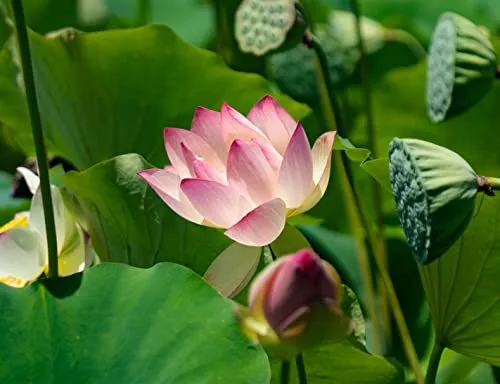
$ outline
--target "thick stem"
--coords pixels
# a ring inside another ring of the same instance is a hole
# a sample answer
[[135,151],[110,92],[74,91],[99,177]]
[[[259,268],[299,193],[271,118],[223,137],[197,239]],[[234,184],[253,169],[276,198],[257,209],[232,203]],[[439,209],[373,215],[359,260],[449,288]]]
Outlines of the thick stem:
[[500,178],[488,177],[486,179],[489,184],[490,185],[492,190],[500,190]]
[[437,342],[435,342],[432,350],[427,371],[425,380],[425,384],[434,384],[436,379],[439,365],[440,361],[444,348],[442,345]]
[[307,375],[305,367],[304,359],[302,354],[299,354],[296,358],[297,373],[298,373],[299,384],[307,384],[308,382]]
[[[368,242],[371,252],[374,256],[381,278],[387,292],[389,302],[411,367],[415,375],[417,384],[423,384],[423,377],[418,360],[395,290],[377,246],[376,237],[365,213],[351,172],[345,151],[340,151],[340,159],[335,157],[339,170],[344,175],[342,184],[345,201],[348,209],[351,228],[355,236],[361,268],[363,275],[363,280],[367,294],[369,317],[374,323],[374,342],[375,348],[380,348],[382,337],[378,334],[380,329],[377,325],[377,320],[372,281],[369,268],[362,265],[369,266],[367,249],[364,240],[364,233],[368,234]],[[310,33],[305,33],[304,42],[314,49],[317,54],[319,63],[327,91],[322,93],[322,97],[326,93],[326,97],[330,98],[330,104],[333,111],[338,132],[342,135],[344,126],[338,104],[333,93],[333,88],[328,73],[327,58],[318,40]],[[326,118],[327,129],[334,130],[332,122]]]
[[[370,80],[369,63],[365,42],[363,38],[361,24],[361,12],[360,5],[358,0],[351,0],[350,2],[352,11],[355,17],[356,30],[358,45],[358,49],[360,53],[360,67],[363,89],[363,97],[366,116],[366,123],[368,142],[368,148],[373,158],[377,158],[376,131],[372,99],[372,85]],[[375,211],[376,234],[374,252],[378,254],[378,257],[384,261],[384,268],[387,268],[387,249],[384,231],[384,217],[382,207],[382,196],[381,185],[373,178],[371,178],[372,188],[373,204]],[[382,312],[385,324],[386,334],[390,336],[390,316],[388,311],[386,291],[381,284],[378,284],[382,303]]]
[[[374,351],[378,353],[382,352],[382,338],[377,316],[375,295],[373,287],[373,283],[363,229],[359,224],[359,220],[355,218],[357,212],[355,203],[352,192],[354,183],[347,156],[345,151],[340,151],[340,157],[335,157],[335,163],[341,180],[342,190],[348,213],[350,226],[356,241],[358,259],[363,278],[363,286],[367,303],[368,315],[374,326],[373,339]],[[309,32],[304,37],[304,43],[313,49],[317,56],[317,62],[321,76],[318,76],[318,84],[322,101],[325,124],[328,130],[336,130],[340,134],[345,133],[345,126],[339,104],[333,92],[333,85],[329,75],[327,58],[317,38]]]
[[289,384],[290,380],[290,361],[283,361],[281,362],[280,377],[280,384]]
[[272,260],[275,261],[277,260],[277,257],[273,250],[271,245],[269,243],[268,247],[271,254]]
[[319,66],[322,74],[322,79],[324,83],[328,97],[329,104],[334,116],[335,122],[336,130],[341,137],[346,137],[346,131],[342,117],[342,112],[338,101],[333,92],[334,87],[328,69],[328,59],[317,37],[310,32],[306,32],[304,36],[304,43],[314,50],[319,62]]
[[18,40],[21,63],[27,102],[35,147],[38,169],[39,169],[40,185],[44,214],[48,252],[48,277],[54,278],[58,276],[57,244],[53,207],[51,195],[51,189],[48,168],[48,163],[41,120],[36,92],[28,35],[25,20],[22,0],[11,0],[11,3]]
[[151,19],[151,0],[137,0],[137,22],[138,26],[140,26],[145,25],[149,23]]
[[366,246],[364,229],[360,223],[358,211],[346,170],[346,163],[348,160],[343,156],[335,156],[334,161],[336,167],[335,171],[339,178],[343,195],[344,203],[348,214],[350,229],[355,240],[357,257],[359,266],[362,276],[364,295],[366,298],[366,305],[369,318],[373,325],[372,343],[374,352],[379,355],[382,351],[382,336],[380,332],[381,328],[377,314],[377,309],[373,284],[373,280],[370,266],[368,250]]

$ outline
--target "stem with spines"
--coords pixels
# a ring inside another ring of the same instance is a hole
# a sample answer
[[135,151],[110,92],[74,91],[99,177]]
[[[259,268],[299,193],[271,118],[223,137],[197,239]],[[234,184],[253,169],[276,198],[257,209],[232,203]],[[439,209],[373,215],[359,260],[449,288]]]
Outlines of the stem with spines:
[[[363,277],[366,290],[372,276],[364,271],[363,264],[368,264],[368,254],[364,241],[363,230],[368,236],[368,244],[373,255],[382,280],[384,284],[397,326],[411,367],[415,375],[418,384],[423,384],[423,377],[417,355],[415,350],[392,282],[383,262],[375,251],[377,244],[376,239],[362,204],[356,187],[345,151],[341,151],[340,156],[335,158],[341,178],[345,201],[347,206],[352,228],[354,232],[357,243]],[[333,86],[329,75],[327,57],[318,39],[309,32],[304,36],[304,43],[314,50],[317,56],[326,91],[321,93],[322,98],[328,97],[334,117],[334,121],[326,115],[325,122],[329,130],[336,130],[341,136],[345,131],[339,106],[333,93]],[[370,296],[367,297],[369,315],[374,323],[377,319],[376,312],[373,308],[375,302],[371,303]],[[367,293],[373,289],[370,283]],[[380,344],[381,337],[377,336]],[[374,336],[379,335],[375,331]]]
[[[358,0],[350,0],[351,8],[355,18],[355,27],[357,36],[358,48],[360,55],[360,71],[363,89],[364,106],[366,117],[366,123],[368,142],[368,148],[373,158],[377,158],[376,132],[372,98],[372,88],[370,79],[368,55],[362,32],[361,19],[361,8]],[[375,213],[375,225],[376,229],[374,241],[374,257],[384,262],[383,266],[387,271],[387,246],[384,231],[384,217],[382,207],[382,194],[381,185],[373,178],[371,178],[373,202]],[[390,337],[390,333],[391,327],[389,309],[387,302],[387,293],[385,289],[385,285],[381,282],[379,277],[379,281],[378,286],[381,298],[381,310],[387,336]]]
[[49,174],[49,167],[48,163],[41,119],[36,92],[28,35],[23,8],[22,0],[11,0],[11,3],[15,26],[17,33],[22,72],[23,76],[26,96],[30,120],[35,147],[38,170],[39,170],[40,186],[44,215],[48,252],[48,278],[56,278],[58,275],[58,253],[56,232]]
[[[375,294],[373,288],[373,282],[368,255],[364,238],[365,236],[362,227],[358,225],[359,221],[354,218],[357,216],[356,203],[353,198],[353,178],[349,166],[349,161],[345,152],[341,150],[340,157],[335,157],[334,161],[338,171],[341,182],[342,189],[350,223],[350,227],[356,242],[357,254],[361,272],[363,277],[363,284],[367,305],[368,316],[374,325],[373,340],[373,344],[375,352],[380,353],[382,349],[382,338],[380,334],[380,327],[377,322],[378,320],[376,306]],[[328,70],[328,59],[317,37],[310,32],[306,32],[304,39],[304,43],[313,50],[316,54],[319,72],[318,81],[322,103],[325,125],[331,132],[336,130],[340,136],[346,135],[346,128],[342,116],[342,112],[339,104],[333,92],[334,86],[331,80]]]

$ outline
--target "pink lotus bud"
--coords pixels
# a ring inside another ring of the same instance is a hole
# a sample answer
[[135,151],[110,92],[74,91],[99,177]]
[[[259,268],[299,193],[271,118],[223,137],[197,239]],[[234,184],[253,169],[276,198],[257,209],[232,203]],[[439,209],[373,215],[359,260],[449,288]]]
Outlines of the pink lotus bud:
[[272,243],[282,232],[287,218],[309,210],[320,200],[326,190],[330,175],[332,150],[335,132],[328,132],[319,137],[311,148],[304,129],[300,123],[296,121],[270,96],[266,96],[254,105],[246,117],[226,104],[222,105],[220,112],[198,107],[195,112],[190,130],[175,128],[165,128],[164,133],[165,148],[171,164],[163,169],[150,169],[142,171],[140,175],[155,191],[171,209],[184,218],[198,224],[225,229],[226,236],[245,246],[259,247]]
[[340,340],[346,337],[352,329],[351,321],[342,314],[340,307],[343,291],[339,276],[331,265],[322,260],[310,250],[305,249],[281,258],[264,269],[251,285],[249,296],[249,308],[247,313],[240,311],[240,317],[245,333],[250,336],[253,340],[269,347],[282,358],[292,357],[305,348],[313,346],[323,342]]

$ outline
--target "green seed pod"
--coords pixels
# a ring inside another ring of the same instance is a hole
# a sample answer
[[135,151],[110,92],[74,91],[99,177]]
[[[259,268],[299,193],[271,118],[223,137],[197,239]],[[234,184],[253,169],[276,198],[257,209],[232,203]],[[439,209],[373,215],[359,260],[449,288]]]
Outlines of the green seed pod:
[[[333,85],[340,87],[359,82],[359,78],[356,74],[360,56],[357,40],[356,21],[354,16],[351,12],[339,11],[330,12],[327,25],[318,25],[315,32],[327,57],[329,74]],[[371,77],[377,77],[396,67],[414,64],[426,53],[416,40],[409,35],[401,31],[384,29],[382,25],[366,17],[361,17],[361,31],[370,59]],[[319,95],[315,67],[314,52],[303,45],[301,45],[282,53],[273,55],[268,62],[270,75],[275,81],[280,89],[298,101],[312,104],[317,102]],[[386,59],[396,57],[396,61]]]
[[465,111],[469,109],[481,100],[491,88],[496,75],[496,54],[483,29],[477,26],[462,16],[448,12],[441,15],[432,36],[428,58],[427,85],[427,104],[428,116],[432,122],[438,123]]
[[[357,36],[355,18],[352,13],[343,11],[332,11],[329,16],[327,25],[317,25],[316,34],[328,59],[328,68],[332,83],[341,86],[347,82],[355,71],[360,55],[357,45]],[[270,72],[280,88],[295,99],[302,102],[315,102],[319,94],[315,70],[314,52],[303,44],[283,53],[272,56],[270,62]],[[384,29],[380,24],[363,16],[361,22],[362,35],[366,44],[368,53],[376,51],[383,45]]]
[[235,36],[241,51],[254,54],[260,56],[273,52],[277,52],[286,50],[302,42],[303,36],[307,26],[301,5],[294,0],[243,0],[237,10],[235,20]]
[[394,138],[390,144],[390,177],[392,190],[397,206],[398,214],[409,245],[417,261],[423,265],[431,262],[443,254],[452,246],[465,230],[473,214],[475,199],[482,179],[461,156],[446,148],[428,142],[415,139],[404,139]]
[[[284,92],[300,102],[314,102],[317,98],[319,94],[316,77],[315,69],[314,52],[304,45],[300,45],[285,52],[274,55],[269,59],[269,68],[271,76],[276,82],[279,88]],[[352,50],[345,49],[337,38],[330,33],[326,25],[318,25],[316,29],[316,34],[328,58],[328,68],[333,85],[342,85],[345,81],[354,71],[356,62],[358,59],[358,53]]]

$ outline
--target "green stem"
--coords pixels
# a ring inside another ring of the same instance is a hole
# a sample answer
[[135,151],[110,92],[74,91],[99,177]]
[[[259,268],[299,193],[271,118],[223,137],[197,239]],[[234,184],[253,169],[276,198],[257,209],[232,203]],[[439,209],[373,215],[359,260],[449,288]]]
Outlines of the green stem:
[[500,190],[500,178],[488,177],[486,179],[489,184],[493,190]]
[[305,367],[304,359],[302,354],[299,354],[296,358],[296,363],[299,381],[299,384],[307,384],[308,382],[307,375]]
[[427,371],[425,380],[425,384],[434,384],[435,382],[441,357],[444,349],[444,347],[437,342],[435,342],[432,350]]
[[21,63],[27,101],[38,166],[46,232],[48,252],[48,278],[54,278],[58,276],[57,244],[53,207],[51,195],[51,189],[48,168],[48,163],[41,120],[37,98],[28,37],[23,8],[22,0],[11,0],[11,3],[18,40]]
[[290,361],[283,361],[281,362],[280,379],[280,384],[289,384],[290,380]]
[[268,245],[269,250],[271,254],[271,256],[274,262],[275,261],[277,260],[277,257],[271,246],[272,245]]
[[[350,2],[352,11],[355,17],[355,23],[358,45],[358,49],[360,53],[360,70],[362,79],[364,104],[367,121],[366,125],[367,129],[368,147],[373,158],[377,158],[376,133],[375,122],[373,110],[372,85],[370,80],[368,55],[365,42],[363,38],[361,23],[361,12],[360,5],[358,0],[351,0]],[[372,187],[373,204],[375,211],[375,217],[376,231],[374,252],[378,254],[377,257],[383,260],[384,268],[387,269],[387,249],[384,231],[384,218],[382,206],[382,194],[381,185],[373,178],[371,179]],[[382,284],[378,284],[382,303],[382,312],[385,322],[386,334],[390,336],[390,316],[387,311],[389,307],[386,305],[387,299],[387,293]]]
[[339,102],[338,101],[333,92],[334,87],[328,69],[328,59],[324,51],[318,38],[310,32],[305,32],[304,41],[308,46],[314,50],[319,62],[319,66],[322,74],[322,79],[324,83],[328,97],[329,104],[333,112],[337,132],[341,137],[346,137],[346,131]]
[[151,1],[149,0],[137,0],[137,22],[138,26],[146,25],[151,19]]
[[[369,249],[374,256],[382,281],[384,285],[393,314],[411,367],[415,375],[418,384],[423,384],[423,378],[417,356],[393,285],[382,258],[379,246],[367,216],[364,211],[362,203],[358,193],[345,151],[341,151],[340,158],[335,157],[335,161],[339,171],[341,172],[342,188],[349,215],[350,224],[356,239],[358,254],[363,275],[363,280],[366,292],[369,315],[374,324],[374,346],[376,351],[381,351],[381,342],[382,338],[379,333],[378,320],[368,259],[368,253],[365,243],[365,234],[367,234]],[[317,55],[323,78],[327,92],[321,92],[322,97],[329,98],[338,132],[342,135],[344,128],[341,111],[333,93],[333,87],[328,72],[328,62],[320,43],[309,31],[304,37],[304,42],[314,49]],[[334,130],[327,114],[325,120],[328,129]]]
[[[340,180],[349,219],[350,227],[356,241],[357,254],[363,281],[363,286],[367,303],[368,315],[374,326],[373,339],[374,352],[380,353],[382,349],[382,338],[376,310],[376,303],[370,266],[365,240],[365,235],[357,217],[356,201],[354,200],[353,189],[354,182],[345,151],[340,151],[340,157],[334,157],[334,160]],[[328,61],[319,41],[309,32],[304,37],[304,42],[316,52],[319,73],[318,80],[325,124],[328,130],[334,131],[345,132],[345,125],[340,107],[333,92],[333,85],[330,79],[328,71]]]

